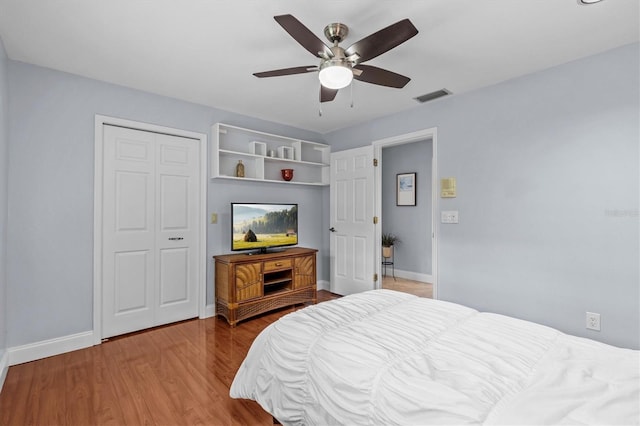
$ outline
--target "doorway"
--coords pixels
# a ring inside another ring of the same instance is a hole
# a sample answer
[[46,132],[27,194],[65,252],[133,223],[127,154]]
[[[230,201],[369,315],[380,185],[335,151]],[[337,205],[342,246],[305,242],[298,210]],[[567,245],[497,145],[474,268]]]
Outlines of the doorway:
[[[383,232],[393,234],[400,239],[393,251],[393,258],[383,258],[381,246],[376,244],[376,262],[379,278],[376,287],[400,290],[426,297],[437,298],[437,223],[436,219],[437,205],[437,128],[433,128],[385,139],[373,142],[375,158],[380,162],[375,169],[375,210],[382,226],[376,226],[376,241],[380,241]],[[397,202],[397,178],[410,174],[415,186],[415,203]]]
[[198,316],[204,318],[206,301],[205,223],[206,193],[206,135],[158,126],[96,115],[95,125],[94,238],[94,344],[100,343],[103,338]]

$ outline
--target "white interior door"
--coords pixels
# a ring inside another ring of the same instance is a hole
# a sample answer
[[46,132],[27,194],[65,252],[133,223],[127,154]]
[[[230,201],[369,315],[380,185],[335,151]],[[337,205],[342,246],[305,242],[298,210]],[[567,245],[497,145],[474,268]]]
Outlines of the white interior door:
[[157,309],[155,325],[172,322],[194,317],[198,314],[197,298],[198,254],[198,236],[199,174],[198,141],[186,138],[157,134],[156,139],[157,158],[156,189],[156,261],[157,291],[155,301]]
[[198,257],[201,250],[198,235],[198,208],[200,201],[200,177],[199,142],[193,139],[106,125],[104,129],[102,264],[102,338],[108,337],[171,322],[198,316]]
[[365,147],[331,153],[330,205],[330,224],[332,231],[330,237],[331,279],[330,288],[333,293],[344,295],[375,289],[374,274],[374,225],[373,221],[374,211],[374,193],[373,146]]

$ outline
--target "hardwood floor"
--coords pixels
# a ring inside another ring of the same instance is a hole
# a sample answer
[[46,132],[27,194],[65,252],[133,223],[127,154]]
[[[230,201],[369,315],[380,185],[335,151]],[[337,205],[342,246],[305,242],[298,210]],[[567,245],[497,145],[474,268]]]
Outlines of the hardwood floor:
[[433,298],[433,284],[396,277],[396,279],[388,275],[383,277],[382,288],[405,292],[417,295],[422,297]]
[[[230,328],[224,319],[216,318],[190,320],[112,339],[100,345],[48,358],[10,367],[0,397],[0,425],[135,425],[150,424],[173,425],[272,425],[272,419],[256,402],[231,399],[228,394],[232,380],[256,335],[272,322],[284,315],[302,307],[298,306],[281,310],[239,323],[236,328]],[[322,301],[338,297],[326,291],[318,291],[318,300]]]
[[[228,394],[234,376],[255,337],[267,326],[284,315],[302,307],[298,306],[280,310],[245,321],[232,328],[221,318],[195,319],[114,338],[100,345],[23,364],[10,367],[0,397],[0,425],[136,425],[149,424],[172,425],[273,425],[272,418],[256,402],[231,399]],[[387,277],[383,282],[383,287],[431,297],[431,285]],[[340,296],[324,291],[318,291],[318,301],[333,299]]]

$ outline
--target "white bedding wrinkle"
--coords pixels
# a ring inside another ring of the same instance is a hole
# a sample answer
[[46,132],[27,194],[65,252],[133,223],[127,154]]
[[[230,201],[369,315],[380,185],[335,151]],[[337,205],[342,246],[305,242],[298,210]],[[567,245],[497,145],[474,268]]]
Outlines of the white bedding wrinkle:
[[374,290],[311,306],[287,315],[264,330],[256,339],[237,373],[230,390],[231,397],[253,399],[284,424],[319,425],[339,424],[360,425],[492,424],[638,424],[640,420],[640,357],[638,351],[617,348],[589,340],[566,335],[548,327],[496,314],[482,313],[461,305],[418,297],[389,290]]

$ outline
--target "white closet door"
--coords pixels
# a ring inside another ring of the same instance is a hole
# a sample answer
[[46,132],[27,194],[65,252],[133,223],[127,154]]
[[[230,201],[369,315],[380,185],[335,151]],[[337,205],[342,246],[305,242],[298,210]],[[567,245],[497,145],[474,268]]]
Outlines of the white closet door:
[[197,316],[197,300],[198,236],[199,174],[198,141],[167,135],[157,135],[156,147],[158,151],[156,178],[156,235],[155,244],[157,252],[156,273],[158,285],[156,295],[156,325],[177,321]]
[[112,126],[104,125],[103,244],[102,338],[108,337],[197,316],[197,255],[199,251],[197,233],[197,207],[199,203],[199,171],[198,144],[196,140]]

